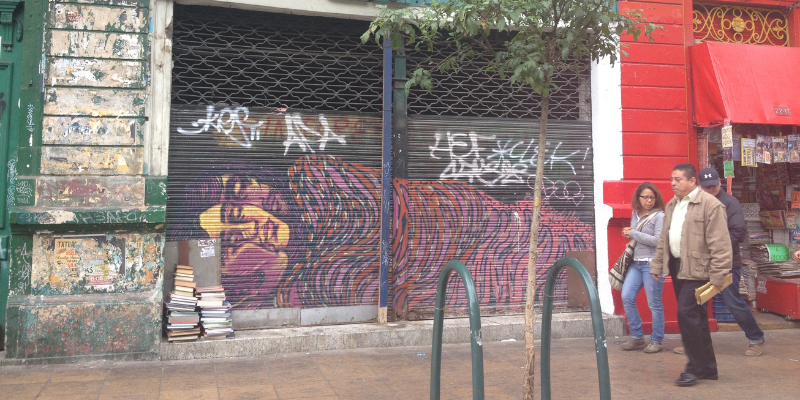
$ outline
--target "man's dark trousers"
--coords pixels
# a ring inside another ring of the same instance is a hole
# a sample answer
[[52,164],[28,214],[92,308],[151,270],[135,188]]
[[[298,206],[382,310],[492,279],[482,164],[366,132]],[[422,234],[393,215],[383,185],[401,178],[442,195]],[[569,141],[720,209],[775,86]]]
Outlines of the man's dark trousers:
[[697,280],[688,280],[678,279],[677,275],[680,267],[680,260],[670,257],[669,269],[672,280],[678,307],[678,323],[688,362],[684,372],[693,374],[700,378],[716,377],[718,373],[717,366],[710,333],[707,305],[698,305],[696,301],[695,290],[708,282]]

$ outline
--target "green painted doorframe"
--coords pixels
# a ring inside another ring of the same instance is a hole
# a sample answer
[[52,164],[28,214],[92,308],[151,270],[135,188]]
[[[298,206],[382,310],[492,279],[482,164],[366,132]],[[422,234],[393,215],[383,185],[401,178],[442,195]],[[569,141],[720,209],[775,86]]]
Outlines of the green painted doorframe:
[[22,69],[22,48],[24,9],[21,1],[0,1],[0,348],[4,348],[5,336],[6,309],[9,292],[9,272],[10,240],[9,212],[13,204],[13,197],[8,189],[13,187],[16,174],[17,144],[19,140],[19,128],[21,123],[19,102],[22,83],[20,73]]

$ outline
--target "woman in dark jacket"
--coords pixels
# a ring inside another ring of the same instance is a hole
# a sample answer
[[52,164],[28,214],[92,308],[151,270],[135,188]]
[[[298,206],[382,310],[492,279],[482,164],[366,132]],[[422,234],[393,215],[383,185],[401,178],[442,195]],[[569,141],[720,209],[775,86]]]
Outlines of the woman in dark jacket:
[[[637,241],[633,256],[633,260],[625,276],[622,291],[622,299],[632,338],[621,345],[624,350],[632,350],[645,344],[642,321],[637,308],[636,299],[639,292],[644,287],[652,317],[652,328],[651,341],[644,350],[645,353],[656,353],[662,350],[662,341],[664,337],[664,317],[662,301],[662,295],[664,276],[659,280],[654,279],[650,272],[650,263],[655,253],[655,249],[662,230],[664,217],[663,211],[665,203],[660,192],[652,183],[644,182],[638,187],[633,196],[631,226],[623,229],[623,236]],[[648,220],[638,230],[637,228],[644,220]]]

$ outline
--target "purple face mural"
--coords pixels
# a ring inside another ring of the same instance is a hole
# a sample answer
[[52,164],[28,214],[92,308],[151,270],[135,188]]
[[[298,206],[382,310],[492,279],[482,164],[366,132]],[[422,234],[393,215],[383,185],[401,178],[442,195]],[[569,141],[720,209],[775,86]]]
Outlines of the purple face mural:
[[[194,217],[183,228],[222,241],[222,280],[232,302],[238,308],[311,307],[377,304],[378,290],[380,208],[378,170],[324,156],[301,157],[286,173],[286,180],[273,171],[248,169],[238,165],[205,172],[188,187]],[[466,184],[458,182],[394,180],[393,268],[390,276],[394,310],[429,308],[433,306],[438,271],[448,260],[461,259],[474,274],[482,307],[496,310],[523,307],[526,270],[531,202],[526,200],[505,204]],[[568,251],[590,249],[593,229],[573,215],[560,213],[544,206],[539,263],[542,277],[549,265]],[[450,307],[462,307],[465,301],[459,285],[452,285],[453,293],[447,298]]]

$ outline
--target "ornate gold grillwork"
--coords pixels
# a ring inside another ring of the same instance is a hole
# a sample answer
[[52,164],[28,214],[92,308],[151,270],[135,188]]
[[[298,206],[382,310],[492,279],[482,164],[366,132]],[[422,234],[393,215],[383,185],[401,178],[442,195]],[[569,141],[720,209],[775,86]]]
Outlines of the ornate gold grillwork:
[[726,5],[708,5],[695,3],[693,13],[693,28],[695,40],[710,41],[781,46],[788,46],[788,31],[787,16],[782,10],[763,9]]

